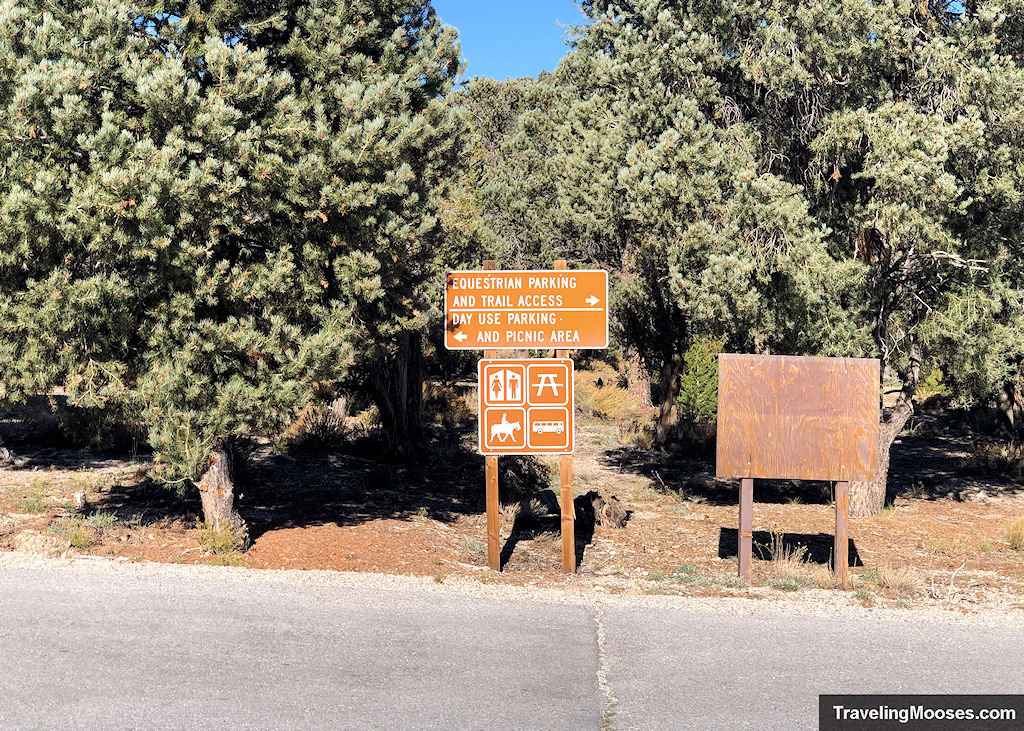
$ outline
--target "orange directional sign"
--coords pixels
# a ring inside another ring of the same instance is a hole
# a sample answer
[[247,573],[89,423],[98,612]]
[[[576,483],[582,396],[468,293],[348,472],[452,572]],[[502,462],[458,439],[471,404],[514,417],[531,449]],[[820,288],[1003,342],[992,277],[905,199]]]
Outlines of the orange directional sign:
[[481,360],[479,364],[480,420],[480,452],[485,455],[572,454],[574,447],[573,361],[565,359],[528,359],[524,360]]
[[445,293],[446,348],[456,350],[485,349],[602,349],[608,346],[608,294],[607,271],[595,270],[510,271],[464,271],[448,273]]

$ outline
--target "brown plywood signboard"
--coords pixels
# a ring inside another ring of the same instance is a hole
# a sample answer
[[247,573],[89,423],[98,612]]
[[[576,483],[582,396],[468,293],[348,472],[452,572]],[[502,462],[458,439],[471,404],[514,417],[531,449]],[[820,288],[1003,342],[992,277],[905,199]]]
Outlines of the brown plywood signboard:
[[872,359],[719,354],[719,406],[717,436],[717,475],[721,478],[743,478],[865,481],[873,479],[877,471],[879,431],[879,361]]

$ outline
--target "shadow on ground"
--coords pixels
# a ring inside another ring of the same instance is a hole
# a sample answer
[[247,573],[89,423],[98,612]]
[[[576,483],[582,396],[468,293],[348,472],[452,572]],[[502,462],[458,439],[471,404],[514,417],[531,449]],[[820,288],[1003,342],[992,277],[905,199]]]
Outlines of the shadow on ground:
[[[518,514],[513,522],[509,537],[502,548],[500,556],[500,566],[503,571],[521,542],[541,539],[551,543],[561,543],[561,523],[560,510],[555,502],[555,510],[553,514],[540,516],[522,513]],[[587,547],[592,542],[596,526],[596,516],[592,506],[587,510],[588,495],[577,496],[574,505],[575,515],[574,522],[575,564],[577,571],[582,564]]]
[[[813,534],[785,533],[782,538],[781,546],[783,551],[795,554],[806,548],[805,561],[823,565],[831,565],[833,558],[834,536],[824,533]],[[724,559],[735,559],[738,553],[738,529],[721,527],[719,535],[718,557]],[[767,561],[772,559],[771,550],[772,535],[766,531],[754,531],[752,553],[755,558]],[[849,544],[849,566],[864,566],[854,542],[851,538]]]

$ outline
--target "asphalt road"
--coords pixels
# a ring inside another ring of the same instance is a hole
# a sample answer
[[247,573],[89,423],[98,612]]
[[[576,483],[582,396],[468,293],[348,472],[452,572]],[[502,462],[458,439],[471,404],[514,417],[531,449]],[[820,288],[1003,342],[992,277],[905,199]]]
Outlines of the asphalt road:
[[0,565],[0,728],[345,728],[598,729],[606,718],[615,729],[815,728],[819,692],[1016,693],[1024,691],[1024,634],[1019,627],[977,626],[948,622],[806,616],[766,607],[751,614],[611,601],[510,598],[509,593],[466,592],[409,581],[308,579],[177,567],[106,570]]

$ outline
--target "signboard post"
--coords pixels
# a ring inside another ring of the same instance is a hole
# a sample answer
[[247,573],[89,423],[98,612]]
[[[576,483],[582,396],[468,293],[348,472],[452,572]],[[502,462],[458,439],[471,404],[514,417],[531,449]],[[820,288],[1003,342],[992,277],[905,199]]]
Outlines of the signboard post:
[[872,359],[818,358],[719,354],[719,396],[716,473],[719,478],[740,478],[738,561],[740,577],[750,580],[752,543],[753,479],[790,479],[835,481],[836,537],[834,551],[834,569],[840,586],[846,588],[848,568],[848,521],[849,481],[871,481],[877,472],[879,432],[879,361]]
[[[498,483],[498,455],[559,454],[562,549],[563,570],[576,572],[572,454],[574,446],[573,362],[568,359],[570,349],[595,349],[608,347],[607,272],[593,270],[569,271],[565,260],[556,261],[554,271],[495,271],[493,260],[486,260],[481,271],[452,272],[447,275],[445,303],[446,345],[449,349],[484,349],[484,358],[479,364],[480,423],[479,446],[486,463],[486,482],[488,567],[500,571]],[[498,349],[554,349],[555,359],[498,360]]]
[[[493,571],[500,572],[500,536],[498,468],[498,456],[489,455],[485,457],[486,481],[486,507],[488,566]],[[482,267],[486,271],[493,271],[496,263],[492,260],[485,260]],[[497,350],[484,350],[484,357],[490,359],[499,357]],[[447,326],[447,312],[446,314],[446,328]]]

